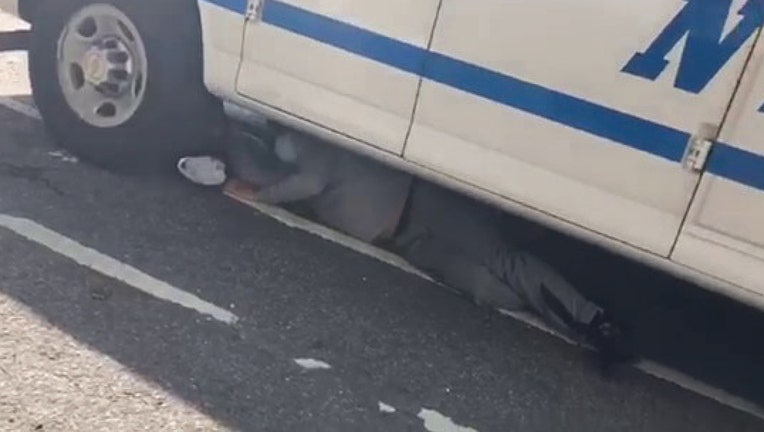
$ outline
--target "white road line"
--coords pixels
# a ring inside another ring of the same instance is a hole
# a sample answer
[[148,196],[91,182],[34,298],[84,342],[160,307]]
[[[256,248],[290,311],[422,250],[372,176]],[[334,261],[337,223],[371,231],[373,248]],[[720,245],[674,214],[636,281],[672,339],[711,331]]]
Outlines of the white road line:
[[58,151],[53,151],[46,153],[50,156],[63,162],[72,163],[78,163],[79,159],[78,158],[71,155],[66,152],[60,150]]
[[310,358],[297,358],[292,360],[301,367],[308,370],[322,370],[331,369],[331,365],[323,361]]
[[[0,31],[30,30],[31,25],[23,20],[17,17],[17,14],[14,9],[9,6],[11,5],[5,6],[9,2],[0,0],[0,4],[3,4],[4,8],[0,9]],[[10,3],[14,3],[12,0]]]
[[[395,255],[313,222],[300,217],[280,208],[266,205],[245,203],[260,212],[290,227],[299,229],[383,262],[397,268],[425,279],[432,282],[431,278]],[[730,394],[724,390],[712,387],[673,369],[648,361],[643,361],[634,366],[640,370],[652,376],[674,384],[687,390],[696,393],[730,407],[762,419],[764,419],[764,408],[754,403]],[[533,315],[528,314],[500,311],[505,315],[558,337],[569,343],[575,343],[547,326]],[[34,118],[39,119],[39,114],[36,109],[14,100],[10,105],[3,102],[11,98],[0,97],[0,105],[4,105],[24,115]]]
[[27,104],[21,102],[11,97],[0,96],[0,105],[4,106],[23,115],[37,120],[41,120],[41,115],[37,109]]
[[227,324],[232,325],[239,321],[238,317],[231,312],[203,300],[196,296],[146,274],[137,269],[79,243],[28,219],[0,214],[0,226],[10,230],[27,239],[41,245],[82,265],[107,276],[125,283],[149,295],[193,310]]
[[431,432],[478,432],[477,430],[469,427],[460,426],[456,424],[448,417],[436,411],[422,408],[417,416],[423,420],[425,429]]
[[396,412],[397,410],[396,408],[383,402],[379,401],[378,404],[378,408],[380,412],[385,413],[391,414]]

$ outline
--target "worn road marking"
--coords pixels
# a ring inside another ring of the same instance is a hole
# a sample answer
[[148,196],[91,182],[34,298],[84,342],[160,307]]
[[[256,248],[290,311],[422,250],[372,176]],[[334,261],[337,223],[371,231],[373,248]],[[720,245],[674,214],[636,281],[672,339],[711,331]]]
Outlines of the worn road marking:
[[79,159],[78,158],[71,155],[66,152],[62,151],[58,150],[60,151],[54,151],[48,152],[48,155],[63,162],[72,163],[78,163]]
[[478,432],[477,430],[469,427],[460,426],[454,423],[450,418],[443,415],[436,411],[422,408],[417,416],[423,420],[425,429],[431,432]]
[[331,365],[325,362],[318,360],[310,358],[298,358],[292,360],[301,367],[308,370],[322,370],[331,369]]
[[146,274],[137,269],[75,241],[28,219],[0,214],[0,227],[4,227],[29,240],[41,245],[82,265],[107,276],[125,283],[149,295],[193,310],[222,322],[232,325],[239,321],[238,317],[229,311],[205,301],[196,296]]
[[379,401],[378,404],[379,411],[383,413],[394,413],[397,411],[396,408],[383,402]]
[[[365,255],[422,278],[432,281],[431,278],[395,255],[316,223],[300,217],[280,208],[266,205],[245,203],[260,212],[278,221],[287,226],[307,232]],[[685,389],[713,400],[719,403],[749,414],[764,420],[764,408],[756,404],[739,397],[732,395],[725,391],[705,384],[678,371],[650,361],[642,361],[635,365],[636,368],[654,377],[674,384]],[[504,314],[533,327],[549,333],[570,343],[575,343],[547,326],[531,314],[500,311]],[[24,115],[34,118],[39,119],[39,114],[35,108],[23,104],[15,100],[8,106],[3,101],[10,98],[0,97],[0,105],[4,105]]]

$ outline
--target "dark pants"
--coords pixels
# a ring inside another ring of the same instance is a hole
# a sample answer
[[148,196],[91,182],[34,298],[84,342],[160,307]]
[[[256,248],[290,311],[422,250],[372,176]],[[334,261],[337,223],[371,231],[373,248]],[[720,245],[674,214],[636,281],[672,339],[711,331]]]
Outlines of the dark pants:
[[497,228],[498,214],[488,207],[481,206],[460,195],[421,181],[415,181],[405,214],[393,243],[397,252],[415,266],[428,273],[441,282],[472,297],[477,303],[511,311],[532,310],[559,329],[565,331],[572,330],[576,333],[593,319],[601,309],[583,297],[572,285],[541,259],[523,251],[513,249]]

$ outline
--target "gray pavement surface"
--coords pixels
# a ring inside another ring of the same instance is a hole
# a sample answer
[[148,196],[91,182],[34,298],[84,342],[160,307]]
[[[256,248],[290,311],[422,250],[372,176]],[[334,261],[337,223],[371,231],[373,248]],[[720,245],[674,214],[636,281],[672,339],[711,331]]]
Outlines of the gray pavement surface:
[[[194,187],[176,178],[123,178],[74,161],[59,153],[39,122],[0,106],[0,214],[25,217],[237,314],[243,321],[233,327],[145,294],[84,267],[0,227],[0,430],[337,431],[714,431],[763,431],[763,421],[631,368],[614,379],[604,380],[594,370],[588,353],[518,321],[479,308],[425,280],[302,231],[289,228],[228,199],[216,191]],[[558,235],[537,246],[594,297],[634,325],[641,348],[649,357],[756,402],[764,403],[763,314]],[[294,363],[294,358],[314,358],[332,365],[330,370],[307,370]],[[30,103],[21,83],[12,87],[6,80],[0,87],[20,103]],[[425,409],[451,418],[451,426],[419,418]],[[380,401],[397,409],[393,414],[380,411]]]

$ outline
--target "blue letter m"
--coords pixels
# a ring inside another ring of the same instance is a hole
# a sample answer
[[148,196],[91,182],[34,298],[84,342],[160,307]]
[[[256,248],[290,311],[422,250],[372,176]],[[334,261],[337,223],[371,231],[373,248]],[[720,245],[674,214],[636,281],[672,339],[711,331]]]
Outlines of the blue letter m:
[[685,91],[696,93],[702,91],[730,59],[756,31],[764,22],[764,0],[749,0],[738,13],[743,18],[726,37],[722,38],[724,28],[733,0],[684,0],[688,2],[653,42],[645,52],[635,54],[621,71],[655,81],[662,74],[669,62],[664,57],[687,35],[686,43],[681,58],[674,86]]

